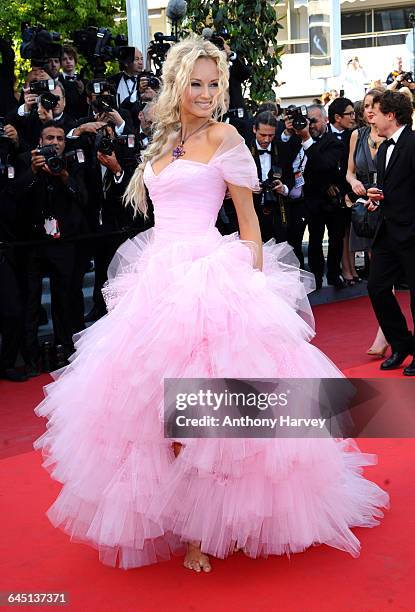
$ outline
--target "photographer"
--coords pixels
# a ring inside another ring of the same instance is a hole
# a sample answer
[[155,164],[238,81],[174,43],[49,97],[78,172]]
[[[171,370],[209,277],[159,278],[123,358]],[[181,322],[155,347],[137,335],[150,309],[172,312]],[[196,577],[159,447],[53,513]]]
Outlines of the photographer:
[[15,55],[10,41],[0,36],[0,90],[1,94],[0,99],[0,116],[5,116],[16,108],[17,102],[14,93],[14,85],[15,81],[14,70],[14,63]]
[[289,209],[286,198],[290,190],[294,185],[294,178],[292,170],[293,159],[288,155],[285,144],[275,139],[277,127],[277,120],[271,112],[265,112],[255,115],[253,130],[255,138],[251,148],[252,154],[257,167],[258,175],[262,188],[261,194],[254,194],[254,204],[258,217],[263,241],[266,242],[272,238],[279,242],[286,241],[289,222]]
[[18,223],[16,202],[14,197],[15,171],[15,166],[18,149],[18,137],[15,128],[11,125],[0,123],[0,333],[2,337],[0,353],[0,378],[15,382],[22,382],[27,380],[27,376],[15,369],[15,365],[22,339],[23,331],[23,307],[21,287],[21,278],[18,254],[13,246],[17,238]]
[[119,64],[120,72],[107,78],[109,82],[115,89],[117,101],[119,108],[124,101],[132,103],[140,100],[140,96],[147,87],[147,79],[138,77],[143,73],[144,67],[143,54],[138,48],[132,47],[121,47]]
[[138,114],[139,126],[138,138],[140,151],[146,149],[149,144],[151,140],[152,130],[152,126],[155,119],[154,114],[154,103],[150,102],[142,107]]
[[311,105],[308,109],[308,124],[303,130],[295,130],[302,142],[302,147],[307,157],[307,161],[304,171],[304,191],[309,233],[308,264],[316,279],[316,287],[321,289],[325,265],[322,243],[326,226],[329,240],[327,262],[327,282],[339,289],[345,287],[340,275],[340,265],[343,247],[344,227],[344,214],[341,190],[342,183],[341,164],[344,154],[343,144],[332,134],[327,131],[327,117],[323,106]]
[[51,80],[32,80],[28,87],[24,87],[24,104],[19,107],[13,120],[24,142],[31,149],[37,145],[39,138],[42,126],[51,121],[59,121],[66,134],[73,127],[74,123],[73,119],[66,111],[66,100],[64,87],[59,81],[52,90],[48,90],[52,85],[46,83]]
[[252,70],[246,63],[244,59],[237,55],[224,40],[223,48],[226,53],[229,64],[230,62],[229,82],[230,109],[244,109],[244,114],[243,118],[247,118],[247,113],[243,96],[242,85],[251,76]]
[[307,225],[307,215],[304,197],[304,176],[307,157],[302,145],[302,141],[296,134],[293,124],[296,114],[299,108],[291,104],[284,112],[283,120],[278,122],[284,126],[277,138],[283,142],[287,148],[288,154],[292,160],[292,169],[294,176],[294,185],[290,190],[288,196],[288,204],[290,212],[290,222],[287,234],[287,242],[293,247],[295,254],[299,261],[301,268],[304,268],[304,256],[302,247],[304,232]]
[[387,80],[387,90],[394,91],[398,91],[402,88],[407,88],[410,92],[412,96],[412,102],[415,107],[415,82],[413,73],[409,71],[404,71],[401,69],[396,73],[390,73],[395,76],[391,80],[388,76],[389,83]]
[[85,321],[95,320],[106,313],[105,303],[102,294],[102,288],[107,279],[107,273],[108,267],[119,246],[128,238],[143,230],[145,226],[143,218],[139,216],[134,219],[131,209],[125,207],[122,200],[123,195],[137,165],[138,150],[129,147],[128,138],[115,138],[115,131],[111,125],[106,125],[102,130],[104,137],[98,145],[96,156],[102,171],[102,177],[100,195],[100,206],[97,233],[98,233],[94,255],[95,267],[95,279],[93,296],[94,302],[93,310],[86,316]]
[[[113,253],[114,237],[107,241],[104,237],[107,233],[116,232],[129,224],[120,219],[115,219],[114,215],[108,215],[108,209],[120,206],[120,197],[116,193],[122,190],[131,165],[133,171],[138,163],[138,138],[131,149],[128,144],[128,137],[135,134],[130,114],[122,109],[117,110],[115,97],[110,84],[102,79],[95,79],[87,83],[86,90],[90,116],[80,120],[75,128],[67,134],[68,146],[82,148],[85,153],[85,180],[88,192],[89,205],[87,211],[87,218],[90,231],[97,234],[97,239],[92,246],[90,255],[94,257],[96,270],[93,309],[85,316],[85,322],[96,320],[106,313],[101,293],[102,284],[106,279],[106,268],[109,262],[107,253]],[[125,152],[125,156],[128,160],[127,164],[117,159],[117,170],[120,165],[125,173],[119,182],[111,183],[111,170],[107,166],[108,160],[100,155],[107,147],[112,148],[112,140],[120,138],[124,139],[121,149]],[[119,204],[113,204],[115,198]],[[118,187],[120,183],[123,187]]]
[[42,125],[38,148],[20,156],[17,171],[16,191],[19,199],[22,238],[35,243],[27,249],[25,334],[23,351],[29,377],[40,374],[39,361],[39,348],[37,332],[42,290],[42,279],[45,268],[50,276],[54,337],[55,345],[62,345],[66,356],[73,352],[72,335],[74,331],[73,316],[74,291],[79,294],[81,287],[74,288],[74,275],[77,262],[77,243],[73,240],[87,231],[86,221],[84,213],[86,202],[86,192],[82,178],[82,167],[65,159],[65,133],[59,123],[51,121]]
[[87,114],[88,110],[84,83],[76,71],[76,65],[78,61],[78,55],[76,49],[69,45],[64,45],[62,59],[61,63],[62,71],[58,76],[59,80],[63,85],[65,90],[66,106],[67,112],[75,119],[79,119]]

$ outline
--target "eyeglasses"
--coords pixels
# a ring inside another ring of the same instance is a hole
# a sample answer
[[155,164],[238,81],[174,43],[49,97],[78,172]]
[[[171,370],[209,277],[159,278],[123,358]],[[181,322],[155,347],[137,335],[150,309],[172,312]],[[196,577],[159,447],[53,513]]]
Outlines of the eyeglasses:
[[348,112],[342,113],[342,116],[351,116],[349,117],[355,116],[355,111],[352,111]]

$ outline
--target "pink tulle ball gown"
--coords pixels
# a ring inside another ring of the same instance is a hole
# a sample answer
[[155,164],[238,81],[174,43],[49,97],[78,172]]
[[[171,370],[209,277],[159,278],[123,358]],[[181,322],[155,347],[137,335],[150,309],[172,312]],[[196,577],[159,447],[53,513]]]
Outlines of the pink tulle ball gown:
[[153,563],[183,550],[185,541],[200,541],[202,552],[223,558],[239,546],[250,557],[287,554],[323,543],[358,556],[359,541],[350,528],[376,526],[389,495],[362,475],[363,466],[376,462],[376,456],[361,453],[352,441],[331,439],[187,439],[177,459],[163,432],[163,378],[216,378],[342,377],[335,365],[309,341],[314,335],[313,320],[305,289],[312,276],[299,270],[290,246],[271,242],[265,244],[263,272],[253,269],[254,249],[236,236],[222,237],[214,226],[228,183],[253,189],[257,186],[257,169],[243,140],[237,134],[228,136],[213,158],[206,164],[184,159],[175,160],[156,176],[149,162],[143,175],[155,210],[155,227],[122,245],[110,266],[108,283],[104,290],[109,314],[76,337],[76,352],[67,367],[54,373],[54,381],[45,388],[45,398],[35,411],[49,420],[47,430],[34,444],[44,452],[44,466],[64,487],[47,513],[52,524],[63,529],[75,541],[87,542],[98,549],[102,563],[127,568]]

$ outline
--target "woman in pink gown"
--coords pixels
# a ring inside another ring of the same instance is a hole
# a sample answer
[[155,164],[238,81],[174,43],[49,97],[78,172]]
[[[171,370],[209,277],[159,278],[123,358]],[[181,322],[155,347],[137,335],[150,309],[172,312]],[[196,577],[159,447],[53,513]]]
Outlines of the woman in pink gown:
[[[313,322],[303,281],[310,283],[311,276],[299,270],[289,246],[268,242],[263,249],[251,193],[258,187],[255,164],[243,140],[232,127],[212,120],[223,111],[228,69],[225,55],[209,42],[191,39],[173,46],[164,65],[164,83],[155,112],[157,120],[153,141],[125,194],[139,212],[146,213],[145,183],[155,209],[155,227],[121,246],[109,269],[109,281],[104,291],[109,314],[79,335],[70,365],[56,373],[35,413],[48,418],[48,430],[34,443],[45,455],[44,467],[64,486],[47,514],[53,525],[62,528],[73,540],[87,542],[98,549],[103,563],[128,568],[153,563],[187,547],[185,566],[198,572],[211,570],[208,554],[223,558],[240,548],[251,557],[288,554],[322,542],[358,556],[360,544],[350,527],[377,525],[389,498],[384,491],[362,476],[362,467],[376,462],[374,456],[361,453],[351,441],[331,439],[192,439],[171,441],[163,436],[163,378],[214,378],[342,377],[333,363],[312,344]],[[241,236],[221,237],[214,225],[226,191],[231,193],[238,215]]]

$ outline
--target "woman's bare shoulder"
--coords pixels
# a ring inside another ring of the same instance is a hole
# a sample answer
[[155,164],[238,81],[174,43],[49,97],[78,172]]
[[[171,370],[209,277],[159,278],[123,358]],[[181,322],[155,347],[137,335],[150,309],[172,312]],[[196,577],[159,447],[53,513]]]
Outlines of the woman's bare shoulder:
[[213,122],[209,128],[208,132],[208,136],[210,140],[213,145],[218,146],[224,141],[232,138],[233,139],[239,135],[235,127],[229,124],[217,122]]

